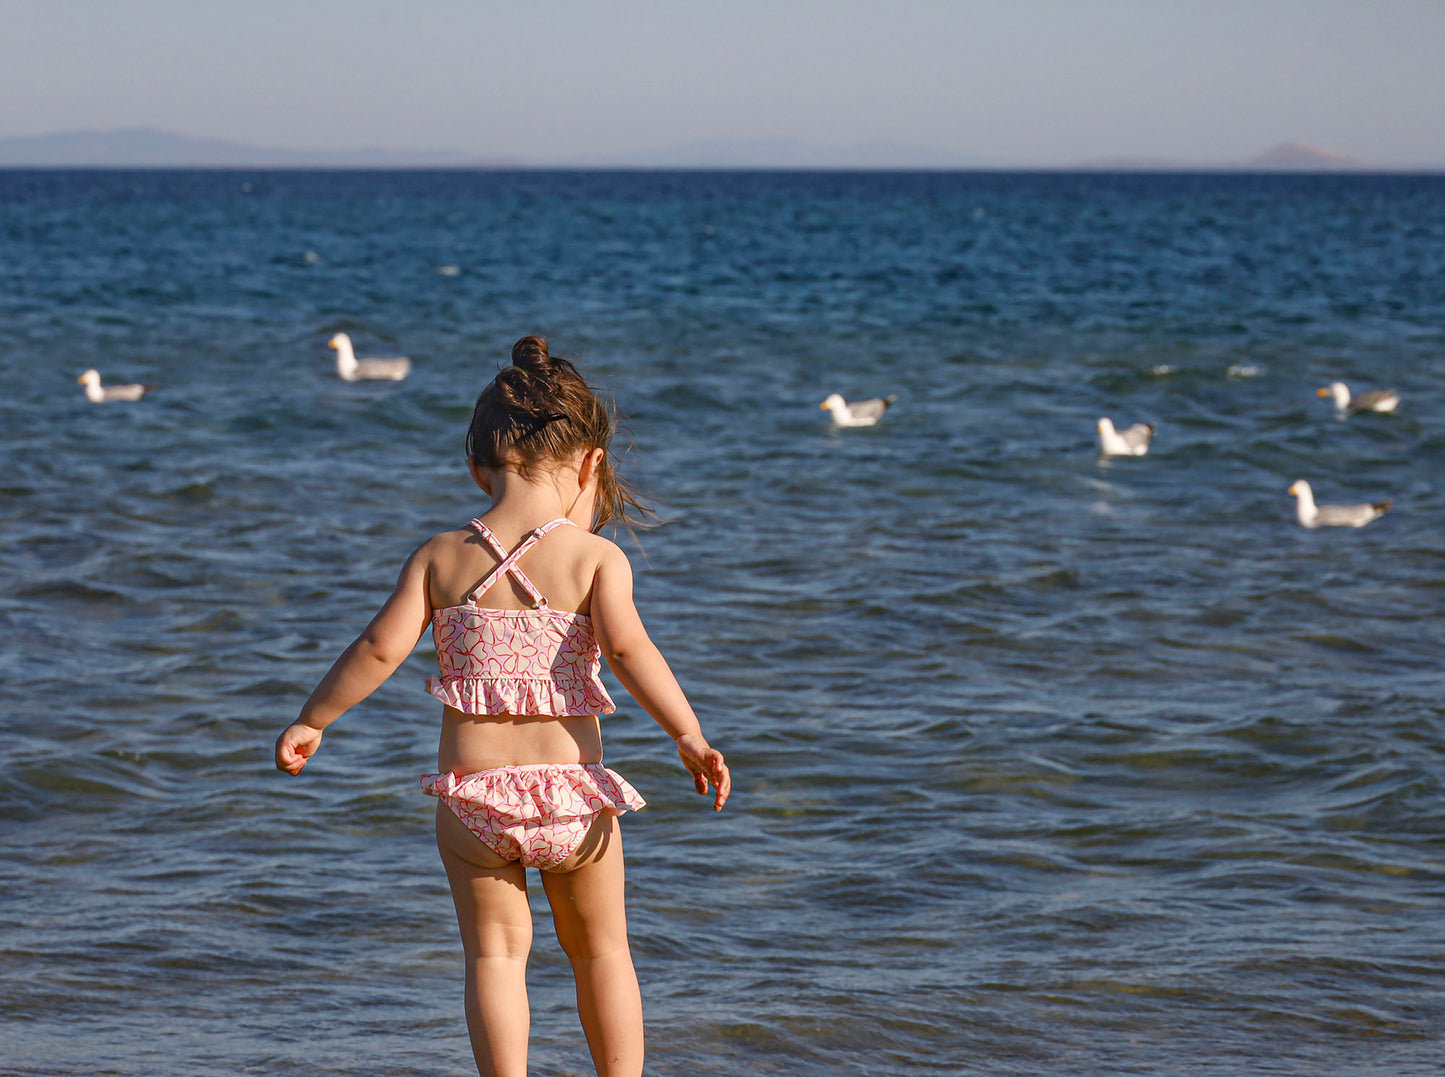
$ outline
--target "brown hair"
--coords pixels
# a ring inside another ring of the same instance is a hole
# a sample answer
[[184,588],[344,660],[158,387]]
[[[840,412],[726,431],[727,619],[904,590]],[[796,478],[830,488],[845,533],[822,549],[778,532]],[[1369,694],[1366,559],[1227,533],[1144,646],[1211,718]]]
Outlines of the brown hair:
[[592,531],[599,531],[610,522],[631,528],[654,516],[633,487],[618,475],[609,445],[617,427],[614,411],[581,376],[569,360],[549,354],[546,338],[531,335],[518,340],[512,350],[512,364],[499,372],[478,397],[466,436],[466,454],[484,468],[516,467],[523,476],[547,461],[565,461],[595,447],[605,450],[598,471],[598,491]]

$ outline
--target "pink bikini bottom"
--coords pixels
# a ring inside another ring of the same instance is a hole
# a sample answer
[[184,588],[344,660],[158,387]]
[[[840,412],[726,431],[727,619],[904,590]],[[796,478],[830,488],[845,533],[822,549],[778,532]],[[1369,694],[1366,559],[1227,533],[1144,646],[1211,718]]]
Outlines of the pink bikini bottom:
[[507,860],[519,860],[524,866],[551,870],[567,859],[583,841],[594,819],[603,812],[616,814],[645,807],[645,801],[627,781],[601,764],[543,764],[505,767],[458,776],[447,773],[420,776],[423,792],[439,797],[486,846]]

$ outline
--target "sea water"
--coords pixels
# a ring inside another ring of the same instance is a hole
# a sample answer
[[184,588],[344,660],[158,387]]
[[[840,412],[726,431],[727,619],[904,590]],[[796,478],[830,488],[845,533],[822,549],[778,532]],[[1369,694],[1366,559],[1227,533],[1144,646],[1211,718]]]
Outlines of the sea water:
[[[486,507],[462,464],[469,406],[521,334],[541,333],[616,397],[628,433],[623,468],[653,496],[664,523],[631,541],[639,607],[735,776],[734,798],[719,816],[693,793],[666,737],[626,695],[604,728],[608,759],[651,803],[626,821],[630,928],[647,1011],[649,1072],[692,1075],[1422,1074],[1439,1072],[1445,984],[1442,655],[1445,651],[1445,177],[1259,175],[8,171],[0,182],[0,1073],[25,1075],[470,1074],[459,943],[418,774],[433,769],[439,707],[420,688],[433,659],[428,638],[392,680],[333,727],[301,778],[272,769],[272,739],[382,599],[411,549]],[[532,1072],[590,1074],[564,961],[533,877]],[[1388,515],[1363,530],[1300,528],[1287,487],[1304,477],[1322,503],[1392,500]],[[363,355],[409,354],[415,372],[403,383],[341,383],[325,342],[345,330]],[[1402,392],[1396,414],[1341,417],[1315,391],[1335,379]],[[1099,416],[1157,425],[1147,457],[1101,461],[1093,428]],[[835,430],[817,405],[830,392],[898,398],[876,428]],[[136,404],[89,405],[74,379],[85,369],[158,387]]]

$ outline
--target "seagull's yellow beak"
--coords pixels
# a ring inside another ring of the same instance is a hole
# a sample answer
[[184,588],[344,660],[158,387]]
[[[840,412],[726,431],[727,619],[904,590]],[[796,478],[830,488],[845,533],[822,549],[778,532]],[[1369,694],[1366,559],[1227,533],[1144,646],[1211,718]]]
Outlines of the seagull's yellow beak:
[[1327,388],[1321,388],[1317,390],[1317,397],[1324,398],[1329,396],[1331,394]]
[[338,347],[334,338],[328,342],[327,348],[335,350]]
[[1297,483],[1291,485],[1288,489],[1288,494],[1297,496],[1299,492],[1299,488]]
[[827,406],[826,401],[820,403],[819,408],[821,410],[826,410]]
[[76,378],[77,383],[84,384],[85,380],[83,375]]

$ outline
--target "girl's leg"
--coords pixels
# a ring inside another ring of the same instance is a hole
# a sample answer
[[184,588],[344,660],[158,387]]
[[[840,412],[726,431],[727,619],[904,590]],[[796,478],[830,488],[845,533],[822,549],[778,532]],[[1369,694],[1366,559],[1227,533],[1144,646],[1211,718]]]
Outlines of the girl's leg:
[[578,1009],[598,1077],[640,1077],[643,1064],[643,1028],[640,992],[628,945],[624,899],[624,870],[620,829],[616,816],[605,812],[595,820],[584,844],[556,870],[541,872],[544,888],[552,908],[557,937],[571,963],[576,983]]
[[471,1044],[481,1077],[526,1077],[529,1013],[524,973],[532,939],[532,922],[526,893],[525,870],[519,863],[505,860],[484,845],[449,808],[439,802],[436,823],[437,845],[447,872],[463,944],[466,967],[465,1010]]

